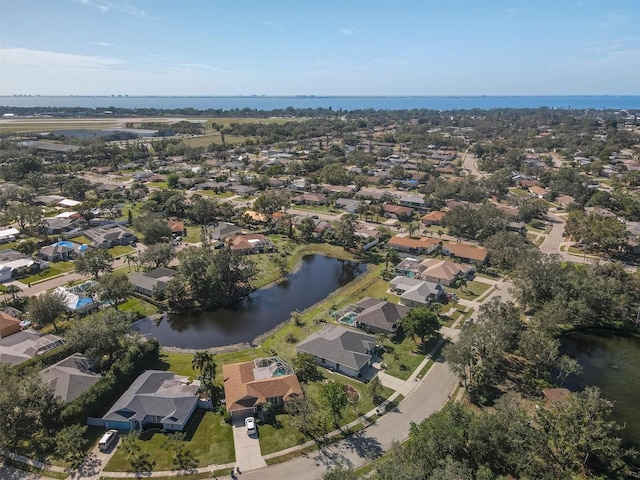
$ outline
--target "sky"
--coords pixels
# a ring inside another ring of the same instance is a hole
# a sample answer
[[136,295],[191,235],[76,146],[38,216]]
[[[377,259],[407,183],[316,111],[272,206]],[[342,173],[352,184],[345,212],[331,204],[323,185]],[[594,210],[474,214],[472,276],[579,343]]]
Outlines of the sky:
[[246,95],[398,95],[640,95],[640,0],[197,0],[0,0],[0,94],[221,96]]

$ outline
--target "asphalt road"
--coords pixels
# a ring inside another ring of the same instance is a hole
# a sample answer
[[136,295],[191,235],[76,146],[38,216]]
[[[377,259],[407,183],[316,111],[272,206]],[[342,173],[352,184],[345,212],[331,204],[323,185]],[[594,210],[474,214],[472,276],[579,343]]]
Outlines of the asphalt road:
[[421,421],[444,406],[458,384],[458,380],[450,371],[447,365],[440,360],[433,364],[424,378],[416,382],[417,386],[405,399],[398,408],[382,416],[375,424],[343,441],[338,442],[327,447],[284,463],[271,466],[264,469],[243,473],[240,478],[248,480],[280,480],[284,479],[313,480],[321,478],[322,473],[341,463],[350,468],[357,468],[390,449],[394,441],[404,441],[407,437],[411,423]]

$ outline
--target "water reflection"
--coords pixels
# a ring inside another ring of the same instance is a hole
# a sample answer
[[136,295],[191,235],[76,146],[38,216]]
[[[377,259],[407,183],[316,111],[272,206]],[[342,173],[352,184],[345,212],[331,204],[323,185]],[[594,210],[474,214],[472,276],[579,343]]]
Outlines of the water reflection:
[[172,315],[156,323],[149,319],[143,319],[134,325],[141,333],[157,338],[163,345],[184,348],[205,348],[250,342],[258,336],[268,331],[289,318],[292,310],[302,310],[324,299],[333,291],[349,282],[365,270],[365,265],[340,260],[320,255],[312,255],[303,257],[301,268],[288,276],[287,281],[253,292],[246,301],[233,308],[218,309],[217,311],[186,315]]
[[589,385],[594,385],[600,388],[604,397],[614,401],[613,416],[618,423],[627,427],[621,432],[622,439],[640,446],[640,406],[638,392],[640,357],[640,338],[627,337],[619,335],[612,335],[602,331],[596,332],[574,332],[563,336],[561,352],[578,360],[584,371],[579,375],[571,375],[564,385],[572,391],[580,390]]

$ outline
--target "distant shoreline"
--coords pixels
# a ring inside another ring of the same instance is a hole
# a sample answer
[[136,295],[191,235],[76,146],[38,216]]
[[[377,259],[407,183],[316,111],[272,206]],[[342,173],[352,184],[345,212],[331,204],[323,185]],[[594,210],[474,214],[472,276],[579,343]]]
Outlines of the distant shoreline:
[[303,95],[285,96],[141,96],[114,95],[92,96],[73,95],[65,96],[17,95],[0,96],[0,110],[4,113],[11,113],[12,108],[48,108],[67,109],[82,108],[109,111],[126,110],[153,111],[162,110],[166,112],[175,111],[183,115],[186,109],[195,112],[211,110],[218,112],[238,110],[248,110],[262,112],[278,111],[283,114],[293,110],[361,111],[370,110],[395,111],[420,110],[447,111],[461,110],[522,109],[548,108],[553,109],[640,110],[640,95],[627,96],[607,95],[491,96],[486,95],[478,96],[338,96]]

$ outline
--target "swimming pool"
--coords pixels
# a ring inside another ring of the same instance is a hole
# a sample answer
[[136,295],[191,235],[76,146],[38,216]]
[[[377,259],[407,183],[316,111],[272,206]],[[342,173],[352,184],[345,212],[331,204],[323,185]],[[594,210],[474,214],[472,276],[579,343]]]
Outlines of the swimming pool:
[[357,313],[353,312],[350,312],[339,319],[339,322],[343,323],[350,326],[354,324],[357,316]]

